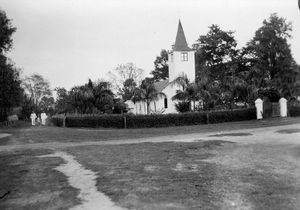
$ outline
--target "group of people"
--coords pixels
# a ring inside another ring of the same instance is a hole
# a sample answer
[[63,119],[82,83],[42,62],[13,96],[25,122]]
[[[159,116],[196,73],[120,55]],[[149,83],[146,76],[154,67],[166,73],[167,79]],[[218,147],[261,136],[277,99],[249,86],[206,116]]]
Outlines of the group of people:
[[46,122],[47,116],[45,112],[43,112],[38,116],[36,115],[34,111],[33,110],[30,116],[31,120],[31,123],[34,127],[37,123],[37,125],[46,125]]

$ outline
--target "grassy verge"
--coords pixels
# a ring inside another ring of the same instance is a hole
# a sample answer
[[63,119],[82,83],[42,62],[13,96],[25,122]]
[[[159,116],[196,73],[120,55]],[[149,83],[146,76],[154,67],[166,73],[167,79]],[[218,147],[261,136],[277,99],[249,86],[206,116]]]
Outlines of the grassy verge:
[[68,185],[67,178],[62,174],[54,170],[55,167],[62,163],[62,160],[58,158],[53,158],[49,159],[45,163],[45,159],[39,158],[34,156],[48,153],[51,151],[35,151],[29,150],[27,151],[17,152],[6,154],[8,153],[1,153],[0,156],[0,209],[39,209],[43,210],[50,209],[67,209],[79,203],[76,197],[78,193],[76,189],[72,188]]
[[273,147],[267,146],[240,146],[234,143],[216,140],[207,142],[183,143],[148,143],[133,145],[105,146],[89,146],[68,149],[68,152],[74,155],[78,161],[86,167],[98,173],[97,185],[99,191],[103,192],[119,205],[131,209],[140,209],[144,210],[155,209],[258,209],[297,209],[297,199],[300,192],[300,188],[292,174],[294,166],[290,165],[281,158],[282,152],[282,145]]

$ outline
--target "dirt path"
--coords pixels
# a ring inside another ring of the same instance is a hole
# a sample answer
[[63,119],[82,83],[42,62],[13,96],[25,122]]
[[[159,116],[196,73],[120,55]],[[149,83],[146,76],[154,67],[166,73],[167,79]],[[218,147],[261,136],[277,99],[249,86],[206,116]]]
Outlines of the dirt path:
[[48,155],[37,156],[40,158],[47,158],[58,157],[63,159],[66,163],[59,166],[54,169],[61,172],[66,175],[71,186],[75,188],[80,190],[78,198],[82,200],[82,204],[71,208],[70,210],[79,210],[83,209],[90,210],[125,210],[125,209],[118,207],[105,195],[97,190],[96,185],[96,180],[97,176],[95,172],[86,169],[74,159],[74,157],[64,152],[56,152],[52,154]]
[[0,133],[0,139],[3,138],[11,136],[11,134],[4,133]]

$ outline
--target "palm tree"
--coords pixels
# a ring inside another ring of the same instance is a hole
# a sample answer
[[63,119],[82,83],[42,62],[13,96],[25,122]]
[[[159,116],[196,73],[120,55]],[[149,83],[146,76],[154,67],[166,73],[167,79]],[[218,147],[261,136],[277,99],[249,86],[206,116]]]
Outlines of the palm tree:
[[131,100],[135,103],[135,102],[140,101],[145,102],[147,106],[147,114],[150,114],[150,105],[152,101],[155,101],[159,99],[160,98],[165,97],[167,96],[163,93],[156,90],[154,85],[154,81],[149,78],[145,78],[147,79],[143,80],[139,88],[136,88],[134,92],[133,96]]
[[190,83],[186,75],[184,74],[182,74],[182,75],[178,77],[173,81],[171,83],[172,86],[177,85],[181,87],[183,89],[181,90],[177,90],[175,95],[172,98],[172,100],[177,100],[181,101],[185,103],[191,103],[192,101],[193,107],[193,111],[195,111],[196,107],[196,102],[200,100],[201,98],[201,94],[199,86],[195,83]]

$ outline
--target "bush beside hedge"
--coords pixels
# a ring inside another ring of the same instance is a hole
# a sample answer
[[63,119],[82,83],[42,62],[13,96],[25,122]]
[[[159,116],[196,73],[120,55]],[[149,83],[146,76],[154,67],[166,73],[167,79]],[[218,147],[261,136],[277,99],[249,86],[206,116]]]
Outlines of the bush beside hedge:
[[[124,117],[126,117],[126,124],[127,128],[140,128],[163,127],[173,126],[194,125],[212,123],[228,122],[233,121],[238,121],[256,119],[256,108],[249,108],[247,109],[230,110],[222,111],[198,112],[175,114],[151,115],[87,115],[70,115],[66,117],[66,127],[90,127],[94,128],[98,127],[109,128],[124,128]],[[63,115],[57,115],[52,117],[52,123],[57,126],[63,126]]]
[[291,106],[289,109],[290,116],[295,117],[296,116],[300,116],[300,106]]

